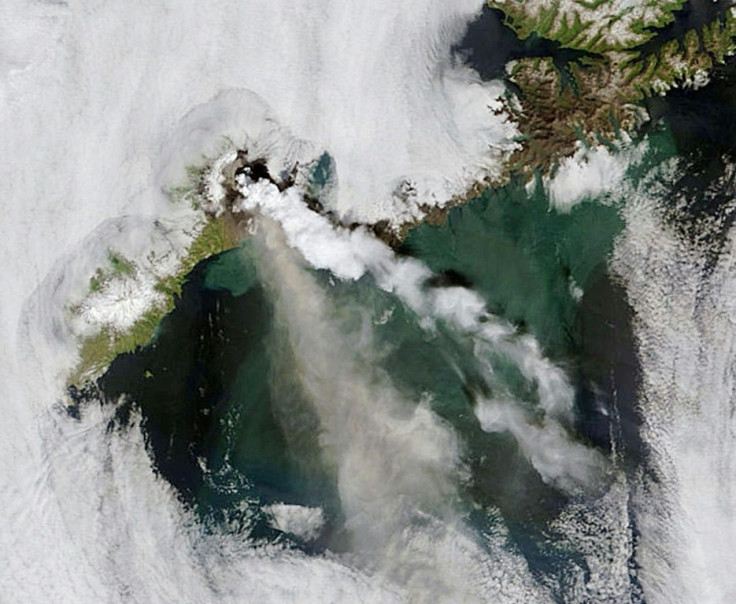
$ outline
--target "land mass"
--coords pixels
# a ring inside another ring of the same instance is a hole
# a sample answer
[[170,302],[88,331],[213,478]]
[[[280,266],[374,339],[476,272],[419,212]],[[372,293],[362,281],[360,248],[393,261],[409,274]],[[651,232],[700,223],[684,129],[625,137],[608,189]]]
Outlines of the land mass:
[[[626,0],[557,0],[551,1],[489,0],[484,15],[489,12],[517,37],[524,49],[504,67],[509,90],[503,109],[519,126],[518,148],[510,155],[500,180],[478,183],[465,194],[442,207],[422,207],[423,218],[400,226],[384,221],[370,226],[375,234],[393,247],[398,247],[410,229],[420,222],[443,223],[449,208],[477,196],[485,187],[500,185],[514,177],[554,173],[561,160],[574,154],[581,145],[611,145],[633,133],[648,119],[644,101],[678,87],[699,87],[708,82],[710,72],[736,52],[736,10],[728,3],[675,0],[648,0],[634,4]],[[67,381],[71,388],[96,379],[116,356],[150,343],[162,318],[170,312],[188,274],[201,260],[237,246],[246,233],[247,218],[231,211],[238,192],[234,182],[238,172],[247,171],[253,178],[268,178],[280,186],[294,186],[296,171],[276,183],[262,158],[248,158],[246,150],[232,150],[205,166],[191,168],[188,183],[170,192],[173,198],[191,203],[201,216],[190,243],[167,275],[155,275],[150,306],[131,324],[121,328],[113,323],[100,323],[93,334],[81,337],[79,362]],[[94,303],[124,282],[134,283],[144,268],[111,249],[106,267],[99,267],[91,277],[86,300],[71,309],[76,314],[85,302]],[[315,211],[328,213],[318,197],[309,195],[309,187],[305,187],[305,202]],[[320,157],[316,169],[324,163]]]

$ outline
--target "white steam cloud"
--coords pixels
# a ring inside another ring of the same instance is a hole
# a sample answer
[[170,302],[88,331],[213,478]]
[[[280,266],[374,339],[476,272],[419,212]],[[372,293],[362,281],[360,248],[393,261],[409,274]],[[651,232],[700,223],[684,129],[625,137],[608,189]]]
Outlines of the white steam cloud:
[[302,258],[287,243],[281,228],[271,218],[257,218],[254,236],[262,245],[261,271],[275,301],[277,322],[287,331],[296,374],[321,423],[320,443],[328,465],[334,468],[347,528],[352,538],[352,557],[402,589],[411,602],[542,602],[551,601],[548,592],[532,578],[525,560],[510,549],[504,539],[488,539],[485,544],[465,527],[456,510],[457,490],[466,477],[460,461],[460,445],[454,432],[431,411],[427,400],[406,400],[392,385],[387,375],[377,368],[376,356],[362,331],[353,334],[342,325],[330,301],[307,270]]
[[535,339],[530,335],[518,337],[511,326],[487,313],[483,297],[464,287],[428,288],[424,285],[432,275],[427,267],[415,259],[397,257],[388,246],[363,229],[349,230],[331,224],[327,218],[312,211],[304,204],[298,189],[290,188],[283,192],[266,180],[253,181],[243,173],[239,178],[241,199],[237,207],[244,211],[255,211],[277,221],[282,227],[289,246],[299,251],[312,266],[329,270],[339,278],[356,279],[369,272],[380,288],[394,293],[430,327],[436,320],[448,323],[460,336],[471,338],[476,356],[490,375],[494,370],[486,360],[492,351],[500,352],[515,362],[524,377],[536,386],[544,421],[542,427],[522,409],[503,403],[485,400],[479,404],[478,416],[482,427],[490,431],[507,430],[515,436],[523,452],[545,481],[570,491],[593,484],[605,466],[604,458],[593,450],[572,442],[563,426],[573,420],[574,392],[564,372],[544,357]]
[[[392,218],[417,211],[411,203],[398,205],[392,192],[404,180],[412,182],[424,203],[442,202],[496,165],[511,128],[490,112],[501,87],[482,83],[471,71],[451,65],[450,46],[483,5],[479,0],[382,2],[200,1],[65,2],[10,0],[0,7],[0,196],[3,200],[0,247],[3,264],[0,309],[1,361],[4,371],[0,394],[6,409],[0,431],[0,506],[4,513],[0,536],[4,573],[0,583],[1,596],[20,601],[236,601],[259,585],[275,585],[263,576],[290,576],[285,567],[302,567],[286,559],[281,567],[209,569],[211,575],[191,573],[191,561],[172,556],[187,547],[154,525],[141,532],[147,514],[172,508],[150,504],[126,507],[118,514],[100,514],[101,501],[113,502],[148,492],[156,481],[142,470],[132,482],[105,492],[96,479],[103,470],[102,456],[88,456],[87,474],[80,477],[79,454],[98,451],[93,433],[100,425],[85,425],[78,434],[49,435],[38,426],[63,392],[65,377],[75,362],[74,343],[64,310],[70,298],[81,295],[108,247],[144,254],[140,233],[149,233],[156,218],[192,223],[186,208],[174,208],[160,190],[175,183],[187,164],[198,164],[226,147],[225,135],[240,145],[248,135],[270,150],[273,133],[288,127],[315,149],[329,149],[338,164],[339,194],[334,203],[338,212],[358,218]],[[327,582],[337,586],[326,592],[301,574],[299,600],[337,601],[360,597],[334,574]],[[119,535],[121,559],[102,545],[111,533]],[[128,564],[128,573],[142,573],[121,587],[112,579]],[[143,575],[159,549],[171,562]],[[279,601],[297,598],[297,590],[287,588],[273,592]],[[298,148],[278,148],[284,157],[299,159],[304,153]],[[172,534],[181,518],[173,515],[163,520]],[[149,535],[140,541],[126,541],[127,530]],[[111,467],[123,472],[128,458],[123,457]],[[214,595],[204,586],[216,583],[224,590]]]

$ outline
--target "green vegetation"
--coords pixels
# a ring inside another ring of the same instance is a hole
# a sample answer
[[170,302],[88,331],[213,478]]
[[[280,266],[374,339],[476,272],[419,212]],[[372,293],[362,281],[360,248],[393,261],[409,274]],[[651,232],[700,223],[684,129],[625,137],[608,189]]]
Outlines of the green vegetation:
[[101,291],[106,279],[106,277],[102,270],[103,269],[98,268],[94,276],[90,280],[90,292],[94,293]]
[[122,332],[109,328],[105,328],[98,333],[85,339],[80,350],[80,362],[68,382],[75,385],[102,372],[118,354],[133,351],[137,348],[146,344],[151,340],[156,328],[167,312],[166,307],[163,305],[149,309],[128,331]]
[[517,60],[510,69],[509,78],[519,89],[518,98],[508,100],[507,109],[520,126],[522,147],[512,158],[511,170],[529,175],[538,170],[547,171],[554,170],[556,161],[573,153],[581,139],[586,143],[605,142],[618,138],[622,130],[634,130],[639,123],[643,100],[678,86],[702,84],[711,70],[736,51],[736,18],[731,10],[725,10],[704,27],[687,31],[673,40],[662,34],[662,28],[674,22],[676,11],[683,9],[686,0],[655,1],[647,0],[618,14],[619,3],[614,0],[555,0],[551,3],[489,0],[489,6],[502,12],[506,23],[522,40],[537,35],[556,44],[560,50],[584,53],[561,68],[553,62],[553,56]]
[[112,267],[113,272],[113,276],[117,277],[122,275],[131,276],[135,273],[135,268],[133,264],[122,256],[110,250],[108,252],[108,259]]
[[[176,297],[180,295],[187,276],[197,263],[207,258],[236,247],[239,242],[238,228],[230,217],[224,216],[216,217],[208,216],[206,225],[192,243],[181,262],[177,273],[160,278],[154,286],[155,290],[162,295],[162,302],[151,308],[126,331],[105,327],[98,333],[83,340],[80,351],[80,362],[68,380],[69,384],[77,384],[94,377],[104,370],[117,355],[132,351],[149,343],[162,319],[173,309]],[[90,293],[102,292],[111,280],[132,277],[136,271],[135,264],[111,248],[108,252],[109,268],[99,268],[91,278],[89,287]],[[167,189],[168,196],[174,202],[188,201],[196,211],[200,209],[199,197],[203,171],[202,166],[186,166],[186,180],[184,184]]]
[[204,171],[203,165],[207,165],[211,161],[204,157],[202,157],[203,166],[187,165],[185,168],[186,177],[183,183],[175,186],[169,186],[165,188],[165,192],[171,201],[176,203],[187,202],[196,210],[201,210],[200,193]]
[[489,6],[503,12],[506,24],[513,29],[521,39],[526,39],[533,34],[558,42],[565,48],[601,53],[630,49],[655,37],[658,29],[674,21],[674,13],[682,9],[687,0],[643,0],[635,5],[622,8],[617,0],[554,0],[550,2],[515,0],[489,0]]
[[107,258],[110,265],[104,269],[99,267],[90,279],[89,288],[90,293],[94,293],[102,291],[110,280],[117,278],[122,278],[128,276],[132,276],[136,273],[134,264],[119,253],[109,248]]
[[238,246],[238,239],[234,226],[228,223],[228,218],[224,215],[217,218],[211,218],[189,248],[187,255],[182,260],[179,270],[176,274],[161,278],[155,286],[156,291],[165,294],[170,301],[166,313],[173,307],[173,299],[181,293],[181,288],[187,275],[197,263],[204,259]]
[[[162,303],[150,309],[128,330],[120,331],[107,327],[98,333],[85,339],[80,350],[80,362],[68,380],[70,384],[76,384],[92,378],[104,370],[117,355],[133,351],[151,341],[161,320],[173,309],[176,297],[180,295],[184,281],[195,265],[206,258],[237,246],[238,242],[233,225],[229,224],[227,217],[223,216],[218,218],[211,218],[189,248],[188,252],[181,262],[178,273],[161,278],[155,286],[156,291],[164,295],[164,299]],[[99,269],[90,281],[90,291],[95,292],[101,291],[110,279],[131,276],[135,273],[135,267],[132,262],[111,251],[108,257],[113,268],[111,273]]]

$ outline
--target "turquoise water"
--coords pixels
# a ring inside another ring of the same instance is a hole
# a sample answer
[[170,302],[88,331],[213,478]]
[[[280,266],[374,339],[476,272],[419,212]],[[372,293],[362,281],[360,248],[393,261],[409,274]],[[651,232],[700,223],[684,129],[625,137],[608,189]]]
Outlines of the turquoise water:
[[[534,335],[545,355],[565,371],[575,389],[574,420],[564,425],[572,440],[614,461],[618,479],[648,475],[647,452],[640,436],[639,371],[626,292],[609,271],[608,260],[623,226],[622,209],[644,197],[689,240],[716,257],[734,219],[731,182],[720,183],[731,156],[734,120],[714,120],[712,116],[733,114],[733,73],[728,88],[675,92],[651,104],[654,115],[660,111],[664,121],[651,124],[646,133],[647,153],[629,166],[626,188],[581,202],[566,213],[554,210],[543,188],[514,181],[450,211],[445,225],[424,224],[412,230],[398,253],[422,261],[434,274],[424,285],[426,291],[461,286],[481,294],[490,312],[513,325],[516,333]],[[264,260],[255,241],[248,239],[240,248],[206,260],[192,271],[173,312],[165,319],[149,347],[117,358],[99,384],[105,398],[119,410],[110,430],[122,430],[139,415],[154,469],[172,485],[206,532],[235,534],[244,541],[285,545],[310,553],[329,551],[355,555],[334,460],[328,462],[320,439],[324,429],[305,391],[286,325],[263,272]],[[545,482],[509,431],[484,432],[475,414],[480,399],[500,394],[528,413],[531,425],[544,423],[537,386],[525,377],[518,364],[501,350],[476,351],[472,338],[440,320],[428,325],[395,294],[381,290],[370,275],[355,281],[340,281],[329,272],[306,269],[324,295],[327,318],[348,343],[361,343],[370,352],[355,357],[372,366],[368,378],[390,383],[411,411],[424,400],[459,439],[461,464],[456,477],[458,496],[448,504],[483,547],[486,536],[503,532],[507,551],[521,553],[534,576],[559,601],[579,601],[571,578],[582,568],[583,582],[596,581],[584,535],[575,529],[604,532],[618,522],[633,542],[610,554],[629,567],[631,601],[643,601],[636,571],[637,510],[631,504],[634,480],[623,488],[624,512],[598,523],[583,519],[568,533],[555,523],[573,504],[596,515],[599,491],[570,494]],[[264,506],[279,502],[322,508],[327,522],[315,542],[275,528]],[[319,202],[327,198],[335,181],[334,161],[326,153],[312,166],[310,194]],[[606,560],[609,535],[595,535],[605,551],[596,559]],[[659,170],[675,158],[678,170]],[[499,552],[488,547],[492,566]]]
[[[251,238],[239,248],[202,262],[190,274],[174,310],[163,322],[150,346],[115,360],[99,385],[110,402],[125,394],[114,429],[122,429],[138,412],[155,469],[174,486],[183,502],[195,512],[205,529],[298,548],[306,552],[351,551],[350,530],[345,526],[336,468],[326,462],[320,441],[322,426],[303,389],[300,366],[274,305],[273,290],[264,285],[262,250]],[[574,441],[608,456],[615,443],[621,467],[637,468],[642,454],[635,401],[638,369],[630,327],[630,312],[624,293],[608,273],[607,260],[623,224],[620,212],[631,192],[581,202],[565,214],[552,209],[543,189],[513,182],[452,210],[444,226],[421,225],[411,232],[399,253],[425,262],[434,275],[424,284],[425,290],[461,286],[480,292],[491,313],[515,326],[516,335],[533,334],[545,356],[564,369],[575,389],[574,422],[565,426]],[[545,482],[509,431],[484,432],[475,414],[479,399],[497,396],[513,400],[532,422],[544,423],[536,385],[525,377],[518,364],[498,348],[479,353],[473,339],[440,319],[429,325],[393,294],[380,289],[369,275],[357,281],[340,281],[328,272],[307,270],[325,295],[326,315],[347,342],[362,342],[370,352],[356,357],[371,365],[374,379],[385,378],[411,408],[424,399],[459,438],[462,469],[456,478],[459,496],[451,505],[476,536],[507,530],[508,547],[524,555],[534,575],[561,590],[570,568],[585,568],[584,556],[568,543],[559,543],[551,525],[572,496]],[[319,538],[311,542],[277,529],[263,507],[276,502],[321,507],[327,520]],[[672,155],[673,139],[665,129],[650,133],[650,147],[643,160],[631,167],[627,178],[633,188],[652,182],[653,169]],[[326,158],[315,169],[329,182],[329,163]],[[595,492],[574,495],[594,501]]]
[[[129,401],[120,410],[140,409],[147,441],[157,469],[176,487],[183,501],[195,510],[209,530],[242,532],[250,537],[285,542],[311,551],[325,547],[338,551],[345,546],[336,478],[321,457],[319,442],[320,426],[303,395],[282,327],[275,322],[269,293],[260,285],[258,253],[249,240],[241,247],[199,264],[190,275],[174,312],[165,319],[153,344],[137,353],[118,357],[100,383],[109,400],[127,393]],[[376,354],[373,360],[404,398],[416,404],[427,395],[435,412],[462,438],[462,460],[469,473],[461,482],[459,510],[477,531],[491,530],[501,516],[517,545],[542,573],[573,555],[549,545],[545,528],[568,498],[562,492],[544,483],[509,434],[483,432],[474,413],[475,396],[504,391],[531,411],[537,402],[537,393],[515,363],[500,353],[489,353],[494,375],[489,377],[476,358],[472,343],[441,322],[429,330],[397,297],[378,288],[369,276],[355,282],[335,280],[328,272],[313,272],[334,311],[332,316],[346,335],[368,329]],[[518,182],[452,210],[445,226],[422,226],[412,231],[402,251],[424,261],[437,276],[426,284],[427,289],[462,283],[481,292],[492,312],[537,337],[546,353],[567,367],[573,378],[582,372],[578,362],[584,348],[579,327],[584,304],[572,292],[606,276],[605,261],[622,223],[615,206],[583,202],[566,215],[551,211],[543,192],[529,192]],[[274,501],[323,507],[328,524],[317,543],[304,543],[271,527],[261,507]],[[590,441],[584,430],[577,434],[582,443]]]
[[135,408],[141,412],[147,444],[157,470],[177,489],[182,500],[196,511],[209,529],[244,532],[256,538],[276,539],[280,536],[265,522],[259,506],[273,502],[319,504],[330,510],[335,496],[327,476],[319,465],[305,462],[304,455],[315,442],[288,443],[276,411],[286,406],[280,401],[298,396],[287,380],[275,377],[274,355],[268,353],[273,345],[272,310],[257,277],[252,251],[249,243],[199,264],[188,277],[174,311],[163,320],[154,342],[143,350],[117,357],[99,383],[107,398],[115,400],[123,393],[127,397],[118,414],[123,427]]
[[[182,295],[148,347],[115,360],[99,385],[111,403],[126,395],[112,429],[121,430],[138,415],[155,470],[171,484],[206,532],[239,536],[247,543],[276,544],[305,552],[356,555],[351,519],[356,509],[346,505],[338,468],[325,454],[321,421],[304,387],[302,370],[288,334],[291,327],[279,307],[275,292],[262,242],[257,236],[236,249],[201,262],[188,277]],[[514,326],[516,338],[524,334],[536,337],[544,356],[563,368],[575,390],[573,421],[563,423],[567,439],[610,459],[615,448],[617,468],[633,475],[646,467],[636,400],[638,369],[625,292],[608,272],[608,259],[623,225],[621,211],[639,189],[671,184],[656,168],[673,155],[674,137],[661,127],[649,133],[649,151],[628,170],[629,189],[578,203],[567,214],[553,210],[543,189],[512,182],[450,211],[444,226],[422,225],[412,230],[398,254],[424,262],[433,274],[423,285],[427,292],[460,285],[480,294],[491,313]],[[576,601],[570,577],[595,575],[585,542],[577,543],[555,523],[572,503],[592,509],[600,494],[596,489],[571,494],[545,481],[516,437],[508,431],[484,431],[476,415],[481,399],[512,400],[532,427],[546,424],[537,386],[501,348],[479,352],[472,337],[440,319],[427,324],[396,295],[381,289],[369,274],[356,281],[341,281],[328,272],[305,268],[323,296],[324,315],[350,348],[357,344],[355,359],[372,367],[367,379],[392,385],[404,405],[399,413],[409,413],[424,400],[458,439],[460,463],[454,480],[457,493],[447,504],[492,561],[500,555],[485,536],[503,534],[503,555],[522,555],[533,577],[559,601]],[[279,530],[266,506],[277,502],[322,508],[326,522],[315,540]],[[316,167],[325,184],[331,181],[328,159]],[[630,517],[625,530],[637,534],[636,518]],[[639,589],[631,578],[632,593]]]
[[451,210],[446,225],[439,227],[425,224],[411,231],[403,250],[422,259],[437,273],[451,271],[461,274],[487,299],[491,312],[504,317],[535,336],[552,356],[563,356],[580,346],[574,328],[578,304],[572,293],[574,286],[584,290],[592,277],[605,269],[605,261],[612,248],[614,238],[624,225],[615,206],[585,203],[575,206],[568,215],[550,209],[550,203],[542,187],[537,187],[530,195],[522,182],[517,181],[501,189],[488,190],[470,204]]

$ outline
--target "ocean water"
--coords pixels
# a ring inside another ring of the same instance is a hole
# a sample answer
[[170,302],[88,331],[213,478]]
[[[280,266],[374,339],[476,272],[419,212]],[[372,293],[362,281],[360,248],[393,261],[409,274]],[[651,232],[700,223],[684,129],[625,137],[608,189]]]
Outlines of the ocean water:
[[[148,346],[117,358],[97,383],[79,394],[72,408],[38,395],[68,335],[57,304],[78,264],[66,256],[32,294],[12,336],[23,343],[27,396],[10,396],[3,451],[12,451],[14,463],[5,480],[2,595],[24,601],[217,602],[728,602],[736,599],[733,569],[736,433],[733,411],[736,273],[733,231],[735,71],[730,63],[702,90],[677,91],[648,103],[654,119],[640,137],[609,153],[582,152],[558,173],[578,176],[525,184],[514,181],[451,210],[444,225],[421,225],[394,251],[360,227],[343,227],[306,207],[298,190],[279,191],[265,181],[244,182],[244,208],[253,215],[252,231],[241,247],[201,262],[188,277],[180,298]],[[309,148],[317,159],[308,192],[345,221],[374,218],[387,208],[374,202],[410,170],[440,171],[449,178],[487,142],[487,132],[469,147],[452,140],[460,99],[483,109],[491,91],[460,63],[463,56],[484,78],[499,75],[499,59],[550,50],[505,38],[491,10],[479,16],[502,40],[486,52],[461,29],[477,12],[469,5],[426,25],[419,4],[400,16],[418,28],[419,57],[435,52],[449,88],[425,87],[412,61],[372,62],[361,34],[349,51],[311,73],[335,95],[305,99],[299,69],[275,83],[270,66],[295,64],[285,45],[257,70],[259,37],[245,43],[244,66],[223,79],[238,83],[246,73],[255,92],[231,91],[205,103],[180,122],[172,148],[184,141],[196,148],[204,130],[238,122],[238,109],[271,123],[293,111],[295,131],[320,143],[295,142],[285,155]],[[332,20],[327,49],[306,34],[297,43],[322,58],[350,32],[365,34],[373,9]],[[340,80],[344,58],[364,59],[378,89],[391,92],[376,105],[359,83]],[[345,123],[364,133],[394,105],[387,127],[369,138],[344,136]],[[113,188],[116,196],[148,187],[129,169]],[[293,32],[319,31],[323,19],[295,11]],[[445,142],[430,160],[415,162],[416,149],[437,135]],[[182,5],[203,36],[221,29]],[[314,109],[334,108],[332,126],[309,121]],[[678,18],[689,23],[711,4],[693,2]],[[479,109],[459,130],[463,136],[480,133]],[[111,237],[128,223],[119,220],[96,232]],[[100,187],[81,178],[77,191],[99,193]],[[406,129],[407,115],[433,128]],[[335,206],[335,193],[347,184],[351,194]],[[261,26],[277,13],[255,13]],[[185,154],[171,151],[173,166]]]
[[[149,452],[157,470],[175,487],[182,500],[194,509],[205,526],[237,532],[247,537],[276,539],[280,537],[266,522],[261,508],[274,502],[334,508],[335,491],[323,469],[306,463],[305,455],[316,456],[316,442],[291,446],[279,420],[279,410],[300,393],[277,375],[280,369],[273,354],[275,342],[272,307],[259,282],[247,241],[242,247],[202,262],[190,273],[175,310],[162,323],[152,344],[138,352],[119,356],[98,383],[107,399],[118,404],[116,418],[111,422],[110,430],[125,430],[133,414],[139,410]],[[304,433],[313,440],[318,428],[305,411]]]
[[569,63],[578,62],[589,54],[584,51],[562,48],[559,43],[545,39],[533,34],[524,40],[520,40],[511,28],[505,25],[503,13],[497,9],[491,9],[486,4],[478,17],[469,24],[463,37],[454,48],[455,52],[484,79],[489,80],[505,78],[507,63],[521,58],[540,57],[551,57],[561,76],[563,84],[575,84],[568,76],[566,68]]
[[[730,107],[731,70],[724,70],[706,90],[675,94],[651,107],[658,122],[618,156],[626,167],[620,183],[561,210],[553,207],[546,182],[510,182],[450,211],[444,224],[416,226],[395,253],[375,240],[364,269],[346,279],[339,264],[310,268],[309,237],[288,247],[289,223],[268,218],[268,191],[259,206],[264,216],[241,247],[204,261],[191,272],[174,311],[164,320],[150,346],[116,359],[98,383],[101,399],[114,411],[107,428],[111,435],[139,429],[153,467],[205,533],[314,558],[342,559],[416,599],[585,602],[590,601],[672,601],[673,589],[660,581],[662,568],[682,568],[680,555],[668,539],[696,538],[671,532],[682,521],[670,497],[659,492],[679,467],[679,453],[652,423],[652,416],[679,430],[678,408],[663,415],[656,373],[668,347],[649,349],[660,327],[648,323],[648,313],[663,319],[656,300],[637,296],[645,286],[638,275],[656,265],[642,250],[655,215],[669,242],[653,257],[692,248],[696,264],[678,260],[678,283],[697,273],[705,284],[727,259],[730,238],[728,138],[703,108]],[[311,194],[319,197],[333,182],[330,157],[317,162]],[[337,248],[362,249],[353,236],[324,222]],[[712,602],[730,588],[724,583],[708,592]],[[412,282],[409,291],[390,280]]]
[[[417,286],[428,295],[473,294],[486,309],[477,328],[499,322],[503,342],[484,341],[441,314],[428,318],[396,290],[388,291],[377,274],[338,280],[331,271],[296,268],[319,296],[320,312],[314,316],[297,307],[299,319],[283,317],[284,293],[271,282],[270,253],[256,234],[237,249],[200,263],[190,274],[174,311],[163,321],[151,345],[116,359],[98,383],[103,399],[117,410],[108,430],[124,433],[137,417],[154,467],[208,532],[238,536],[249,542],[296,549],[310,555],[356,555],[356,514],[370,514],[371,504],[347,497],[339,459],[330,459],[327,431],[376,430],[376,438],[387,439],[409,417],[426,409],[450,440],[424,443],[430,447],[449,447],[448,456],[429,475],[446,472],[440,498],[425,500],[423,488],[402,482],[385,499],[385,512],[402,518],[395,501],[461,527],[489,563],[497,555],[487,543],[488,535],[503,534],[501,551],[528,566],[527,576],[547,598],[568,602],[590,574],[587,544],[572,544],[557,525],[571,505],[596,505],[618,479],[609,466],[615,464],[624,476],[638,466],[642,454],[634,392],[638,374],[625,291],[612,278],[606,262],[624,225],[620,210],[626,200],[610,195],[580,203],[565,213],[552,210],[543,183],[531,189],[516,181],[452,210],[442,226],[423,225],[413,230],[395,257],[427,267]],[[364,376],[352,375],[328,363],[311,378],[327,383],[319,396],[359,397],[362,379],[368,394],[366,414],[381,414],[383,396],[397,400],[382,423],[355,426],[332,401],[315,402],[299,347],[315,337],[313,355],[332,337],[336,348],[346,344]],[[273,518],[274,504],[321,510],[322,521],[316,533],[297,534]],[[555,421],[545,408],[541,374],[550,376],[553,394],[569,406]],[[382,450],[370,464],[391,464],[393,474],[422,464],[416,459],[384,459]],[[385,542],[371,545],[373,565],[378,552],[399,564]],[[400,453],[416,457],[421,430]],[[306,321],[299,344],[291,339],[300,319]],[[330,179],[319,168],[314,187],[320,188]],[[521,413],[502,420],[509,403]],[[488,409],[490,419],[479,414],[484,401],[494,401]],[[412,510],[402,530],[418,525]],[[453,312],[466,314],[461,300]]]

